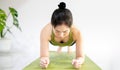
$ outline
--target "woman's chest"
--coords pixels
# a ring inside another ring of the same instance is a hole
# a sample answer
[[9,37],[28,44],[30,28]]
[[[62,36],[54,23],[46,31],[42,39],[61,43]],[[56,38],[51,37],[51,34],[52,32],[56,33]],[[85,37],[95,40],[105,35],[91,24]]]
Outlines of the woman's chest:
[[54,39],[56,42],[63,43],[67,42],[69,40],[69,36],[68,36],[64,38],[60,38],[54,37]]

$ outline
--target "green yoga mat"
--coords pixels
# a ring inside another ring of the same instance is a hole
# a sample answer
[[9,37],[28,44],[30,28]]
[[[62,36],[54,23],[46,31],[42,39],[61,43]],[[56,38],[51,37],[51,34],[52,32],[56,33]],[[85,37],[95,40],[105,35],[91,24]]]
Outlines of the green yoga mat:
[[86,55],[85,60],[84,65],[83,63],[81,67],[77,69],[73,67],[71,63],[73,58],[75,58],[75,53],[67,54],[69,53],[63,52],[59,53],[59,54],[53,51],[51,51],[50,54],[50,63],[47,69],[42,69],[39,65],[40,59],[39,58],[34,61],[29,65],[24,68],[23,70],[101,70],[101,68],[95,64],[92,60],[89,60],[91,59],[87,57]]

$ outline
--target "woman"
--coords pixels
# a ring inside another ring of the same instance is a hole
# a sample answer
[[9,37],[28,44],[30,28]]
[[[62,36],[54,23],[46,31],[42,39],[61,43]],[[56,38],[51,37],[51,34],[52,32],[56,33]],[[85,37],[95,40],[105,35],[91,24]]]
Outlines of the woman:
[[58,6],[59,8],[54,11],[52,15],[51,22],[52,23],[48,23],[42,30],[40,36],[40,66],[43,68],[47,68],[48,65],[50,61],[49,60],[49,42],[54,45],[56,46],[60,46],[60,48],[58,48],[58,52],[62,51],[61,50],[61,47],[68,46],[72,46],[75,42],[76,44],[76,57],[77,58],[73,59],[72,63],[75,68],[78,68],[84,61],[84,56],[83,49],[81,45],[82,43],[81,38],[81,34],[79,30],[72,24],[73,22],[72,14],[70,10],[68,9],[66,9],[66,4],[63,2],[61,2]]

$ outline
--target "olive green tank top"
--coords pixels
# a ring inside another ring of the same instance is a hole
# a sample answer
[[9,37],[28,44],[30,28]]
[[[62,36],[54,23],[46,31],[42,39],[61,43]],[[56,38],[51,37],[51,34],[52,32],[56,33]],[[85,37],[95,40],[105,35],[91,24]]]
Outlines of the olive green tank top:
[[71,31],[70,30],[69,36],[69,40],[68,41],[63,43],[57,42],[56,42],[54,38],[55,36],[53,32],[53,31],[52,29],[51,40],[49,42],[53,45],[62,47],[67,46],[71,46],[76,42],[73,40],[73,36]]

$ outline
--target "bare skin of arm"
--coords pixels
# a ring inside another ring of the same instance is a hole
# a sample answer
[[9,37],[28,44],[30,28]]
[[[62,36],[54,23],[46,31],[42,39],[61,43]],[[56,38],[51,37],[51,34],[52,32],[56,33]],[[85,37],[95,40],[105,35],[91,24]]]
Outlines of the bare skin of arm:
[[51,32],[50,28],[51,29],[49,25],[49,24],[45,26],[42,30],[40,36],[40,66],[43,68],[47,68],[48,65],[50,61],[49,60],[49,44],[50,34],[51,33],[50,30]]
[[73,30],[74,34],[73,32],[74,36],[73,36],[76,41],[76,57],[77,58],[73,59],[72,63],[75,68],[79,68],[81,65],[82,64],[83,64],[85,58],[82,45],[82,39],[80,31],[76,28],[74,28]]

